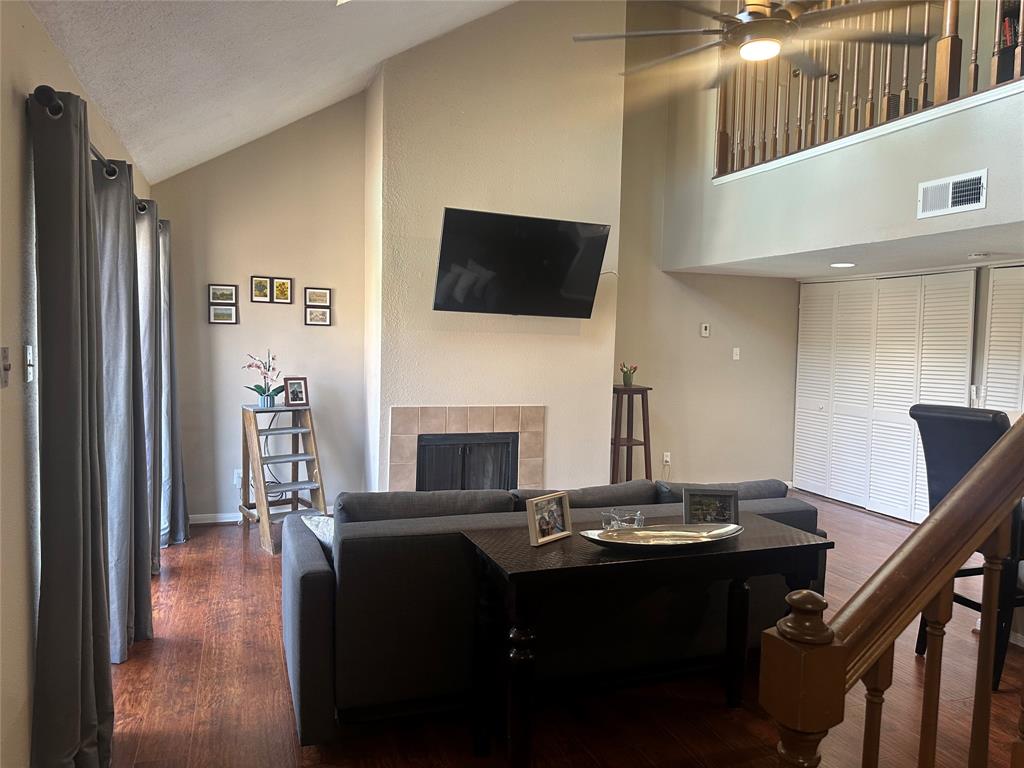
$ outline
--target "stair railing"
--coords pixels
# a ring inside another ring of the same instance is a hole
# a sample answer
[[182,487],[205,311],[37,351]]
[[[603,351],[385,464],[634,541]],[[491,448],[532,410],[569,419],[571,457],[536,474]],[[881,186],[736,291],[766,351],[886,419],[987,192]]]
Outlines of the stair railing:
[[[844,720],[845,695],[859,682],[864,684],[866,701],[862,766],[877,768],[885,693],[893,682],[894,641],[923,613],[927,626],[927,647],[918,768],[931,768],[935,763],[943,632],[952,615],[953,576],[977,550],[984,554],[982,616],[968,763],[968,768],[984,768],[988,762],[991,697],[1000,573],[1010,550],[1011,512],[1024,495],[1024,423],[1022,419],[977,463],[923,522],[827,623],[823,616],[827,603],[822,596],[804,589],[786,597],[792,612],[763,636],[760,693],[762,707],[775,719],[779,732],[779,766],[813,768],[821,764],[819,745],[830,730]],[[1012,750],[1011,768],[1024,768],[1024,718]]]

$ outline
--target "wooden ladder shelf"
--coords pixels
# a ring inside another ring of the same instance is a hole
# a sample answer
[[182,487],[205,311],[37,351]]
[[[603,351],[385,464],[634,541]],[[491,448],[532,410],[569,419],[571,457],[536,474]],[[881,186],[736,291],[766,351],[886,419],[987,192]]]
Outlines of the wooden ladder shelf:
[[[261,547],[270,553],[274,553],[271,531],[272,517],[312,508],[327,514],[311,409],[307,406],[290,407],[286,406],[262,407],[242,405],[242,466],[240,511],[243,523],[259,522]],[[287,453],[271,453],[263,451],[273,438],[291,437],[291,450]],[[290,479],[278,481],[273,469],[278,466],[291,465]],[[276,425],[277,417],[290,414],[290,425]],[[270,416],[270,422],[261,427],[260,416]],[[250,493],[250,478],[255,489],[255,501]],[[305,466],[305,479],[300,479],[300,466]],[[273,507],[290,507],[282,512],[274,512]],[[266,474],[269,470],[273,479],[268,481]]]

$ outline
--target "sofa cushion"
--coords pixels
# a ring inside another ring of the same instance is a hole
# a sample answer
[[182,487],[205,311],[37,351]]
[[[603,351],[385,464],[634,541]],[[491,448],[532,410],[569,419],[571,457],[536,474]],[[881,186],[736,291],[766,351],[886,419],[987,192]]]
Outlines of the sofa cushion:
[[787,497],[788,498],[773,498],[749,499],[741,502],[739,506],[741,511],[755,513],[797,529],[810,533],[820,535],[817,522],[818,513],[815,507],[799,499]]
[[360,522],[487,513],[512,512],[514,507],[513,498],[509,492],[502,490],[447,490],[443,491],[399,492],[343,492],[336,498],[335,515],[339,523]]
[[656,481],[658,499],[660,503],[680,502],[684,500],[684,490],[736,490],[740,501],[756,499],[785,498],[789,489],[783,481],[771,479],[730,483],[713,483],[709,484],[687,483],[675,483],[664,481]]
[[[638,479],[621,483],[581,488],[567,491],[570,509],[583,509],[629,505],[645,505],[658,503],[658,492],[653,482],[643,479]],[[525,512],[527,499],[558,492],[553,490],[517,489],[511,492],[515,500],[515,510]]]
[[303,522],[316,537],[328,558],[332,558],[332,553],[334,538],[334,517],[317,513],[310,513],[300,515]]

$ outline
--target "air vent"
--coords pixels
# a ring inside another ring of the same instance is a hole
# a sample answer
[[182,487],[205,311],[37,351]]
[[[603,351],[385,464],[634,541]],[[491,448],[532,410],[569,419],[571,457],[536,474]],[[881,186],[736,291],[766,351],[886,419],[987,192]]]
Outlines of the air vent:
[[919,184],[917,218],[919,219],[986,208],[987,168],[977,171],[925,182]]

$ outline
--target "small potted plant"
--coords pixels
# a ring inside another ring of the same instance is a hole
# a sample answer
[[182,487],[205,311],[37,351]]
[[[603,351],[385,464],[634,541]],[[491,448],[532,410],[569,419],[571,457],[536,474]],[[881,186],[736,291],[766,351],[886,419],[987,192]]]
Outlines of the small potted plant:
[[633,387],[633,377],[638,369],[637,364],[628,364],[624,362],[620,362],[619,366],[619,370],[622,376],[622,384],[626,387]]
[[266,359],[262,359],[250,354],[246,355],[250,361],[243,366],[243,370],[254,370],[262,379],[263,384],[247,385],[245,388],[255,392],[259,397],[258,405],[262,408],[274,407],[275,403],[275,398],[284,391],[284,384],[274,386],[281,375],[281,371],[276,367],[276,355],[272,355],[268,348]]

